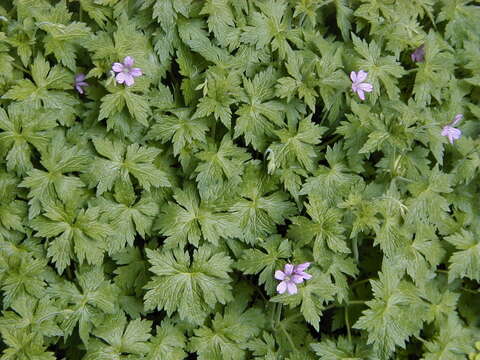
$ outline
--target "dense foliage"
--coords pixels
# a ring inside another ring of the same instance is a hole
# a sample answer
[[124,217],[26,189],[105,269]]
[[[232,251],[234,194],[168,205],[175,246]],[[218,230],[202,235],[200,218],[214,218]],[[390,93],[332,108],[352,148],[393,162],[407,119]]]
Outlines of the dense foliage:
[[[0,0],[0,284],[3,298],[0,322],[2,360],[101,359],[181,360],[188,357],[207,360],[278,359],[446,359],[475,358],[480,338],[480,11],[479,1],[453,0]],[[278,294],[275,273],[287,264],[307,264],[310,277],[298,284],[298,292]]]

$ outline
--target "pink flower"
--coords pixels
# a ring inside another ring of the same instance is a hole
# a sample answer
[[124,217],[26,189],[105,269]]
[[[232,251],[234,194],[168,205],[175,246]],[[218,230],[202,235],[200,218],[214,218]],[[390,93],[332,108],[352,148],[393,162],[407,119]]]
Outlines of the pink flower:
[[357,93],[359,97],[361,100],[365,100],[365,96],[364,92],[370,92],[374,89],[373,88],[372,84],[364,82],[366,79],[368,75],[368,73],[362,70],[361,70],[357,73],[356,74],[353,70],[350,75],[350,76],[352,83],[352,90]]
[[462,131],[454,127],[456,124],[462,120],[463,116],[462,114],[457,114],[451,124],[444,126],[441,133],[442,136],[447,136],[449,140],[449,141],[452,145],[456,139],[457,140],[461,137]]
[[413,62],[422,62],[424,61],[425,49],[424,45],[420,45],[411,55],[411,58]]
[[281,280],[277,287],[278,293],[282,294],[286,291],[290,294],[296,294],[298,290],[296,284],[302,283],[305,280],[311,279],[311,275],[304,272],[310,265],[308,262],[303,264],[298,265],[286,264],[284,268],[284,271],[278,270],[275,273],[275,279]]
[[86,77],[83,73],[80,73],[75,76],[74,87],[77,91],[78,93],[83,94],[84,94],[84,91],[82,87],[84,87],[88,86],[88,83],[84,81]]
[[139,68],[133,67],[134,63],[134,59],[128,55],[124,60],[122,64],[117,62],[112,65],[112,70],[117,73],[115,77],[117,83],[121,84],[125,83],[128,87],[134,84],[134,78],[143,75],[142,70]]

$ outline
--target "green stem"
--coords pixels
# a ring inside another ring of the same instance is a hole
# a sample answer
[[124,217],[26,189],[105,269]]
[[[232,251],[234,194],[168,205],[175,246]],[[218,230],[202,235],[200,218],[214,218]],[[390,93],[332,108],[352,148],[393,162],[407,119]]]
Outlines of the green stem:
[[347,305],[361,305],[365,304],[366,301],[364,300],[354,300],[352,301],[348,301]]
[[364,283],[366,283],[370,281],[371,280],[373,279],[369,278],[366,278],[368,279],[363,279],[353,283],[349,285],[351,289],[352,288],[355,287]]
[[275,313],[276,312],[277,317],[275,325],[273,328],[275,331],[275,328],[280,327],[280,328],[286,337],[293,350],[296,352],[297,350],[294,343],[292,339],[285,328],[282,322],[281,323],[282,305],[281,303],[277,303],[276,306],[277,306],[274,312]]
[[427,341],[418,335],[415,335],[415,338],[423,343],[426,343]]
[[255,284],[255,289],[259,294],[261,297],[263,301],[268,302],[268,301],[264,295],[263,294],[261,289],[256,285]]
[[352,245],[354,258],[357,263],[359,263],[358,243],[357,237],[354,237],[352,240]]
[[333,2],[333,0],[329,0],[320,5],[320,7],[326,6],[327,5]]
[[338,307],[344,307],[350,305],[364,305],[366,301],[364,300],[355,300],[351,301],[348,301],[347,304],[333,304],[328,306],[323,309],[323,311],[329,310]]
[[15,62],[11,62],[12,66],[25,73],[31,75],[31,74],[27,69],[22,66],[15,63]]
[[286,330],[282,323],[280,323],[280,326],[286,337],[292,348],[296,353],[297,351],[297,350],[294,343],[292,339]]
[[272,329],[275,329],[275,315],[276,311],[277,307],[276,309],[277,304],[273,304],[272,302],[271,306],[272,304],[272,310],[271,317],[270,321]]
[[479,295],[480,294],[479,291],[474,291],[476,290],[469,289],[462,287],[460,289],[466,292],[471,293],[477,295]]
[[348,306],[345,306],[344,312],[345,318],[345,322],[347,330],[347,334],[349,343],[352,343],[351,334],[351,332],[349,318]]
[[276,323],[275,323],[276,325],[280,324],[281,318],[282,309],[282,305],[281,303],[277,303],[277,314]]
[[342,135],[338,134],[326,142],[322,143],[319,147],[318,149],[320,150],[327,147],[330,144],[336,142],[340,137],[341,139]]

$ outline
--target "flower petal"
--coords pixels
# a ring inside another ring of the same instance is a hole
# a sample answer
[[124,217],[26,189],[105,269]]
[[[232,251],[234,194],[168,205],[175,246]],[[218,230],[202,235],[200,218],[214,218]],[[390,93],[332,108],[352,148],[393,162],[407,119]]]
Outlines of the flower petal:
[[362,70],[361,70],[357,73],[357,77],[356,82],[359,83],[364,82],[362,81],[366,80],[367,76],[368,76],[368,72],[366,72]]
[[122,72],[119,73],[115,76],[117,77],[115,77],[118,84],[123,84],[125,82],[126,78],[126,74]]
[[134,59],[130,56],[128,56],[124,58],[124,62],[123,62],[125,66],[130,67],[132,67],[134,64]]
[[462,133],[461,130],[454,128],[453,127],[451,133],[450,131],[450,135],[454,140],[458,140],[460,138]]
[[285,275],[289,276],[292,275],[294,267],[294,265],[290,264],[286,264],[284,268],[284,271]]
[[308,280],[312,278],[312,275],[309,274],[305,272],[301,272],[300,274],[299,272],[300,277],[301,275],[304,280]]
[[280,280],[284,280],[286,276],[281,270],[277,270],[274,275],[275,279]]
[[363,90],[361,91],[370,92],[373,90],[373,85],[368,83],[360,83],[357,88]]
[[282,294],[286,291],[287,287],[287,282],[285,281],[280,282],[277,286],[277,288],[276,288],[278,293]]
[[411,55],[411,58],[413,62],[423,62],[424,60],[425,52],[424,45],[422,45],[416,49],[415,50]]
[[128,86],[132,86],[134,83],[134,78],[130,73],[126,73],[128,74],[125,74],[125,84]]
[[132,68],[130,72],[130,74],[134,77],[138,77],[142,75],[143,75],[142,70],[139,68]]
[[449,129],[452,128],[448,125],[444,126],[441,132],[441,135],[444,136],[448,136],[449,132]]
[[75,76],[75,80],[76,82],[80,82],[84,80],[85,80],[85,75],[86,74],[80,73]]
[[357,78],[357,73],[356,75],[355,71],[352,71],[350,74],[350,78],[352,82],[356,82]]
[[303,263],[295,266],[294,272],[299,273],[303,272],[305,270],[310,266],[310,262],[305,262],[307,263]]
[[452,126],[454,126],[463,119],[463,114],[458,114],[454,117],[454,121],[452,122]]
[[291,278],[292,282],[297,284],[298,283],[302,283],[304,280],[304,278],[300,275],[293,275]]
[[84,92],[82,88],[80,87],[82,86],[76,85],[75,87],[78,93],[83,94]]
[[451,144],[455,143],[454,142],[454,140],[456,140],[460,138],[462,133],[461,130],[460,130],[448,125],[447,125],[443,127],[441,134],[443,136],[447,136],[448,139]]
[[297,292],[297,286],[292,282],[288,282],[287,285],[287,290],[289,294],[296,294]]
[[124,65],[120,63],[117,62],[112,65],[112,70],[115,72],[119,72],[123,71],[124,67]]
[[359,88],[360,89],[356,89],[358,90],[356,91],[358,95],[361,100],[365,100],[365,95],[363,90]]

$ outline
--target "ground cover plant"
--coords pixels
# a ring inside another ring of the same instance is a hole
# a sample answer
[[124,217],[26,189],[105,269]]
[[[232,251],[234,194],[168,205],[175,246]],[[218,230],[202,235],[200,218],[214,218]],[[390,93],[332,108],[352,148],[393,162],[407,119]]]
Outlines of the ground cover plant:
[[480,4],[475,0],[0,0],[0,286],[2,295],[0,324],[2,360],[96,359],[204,360],[281,359],[475,359],[480,348]]

